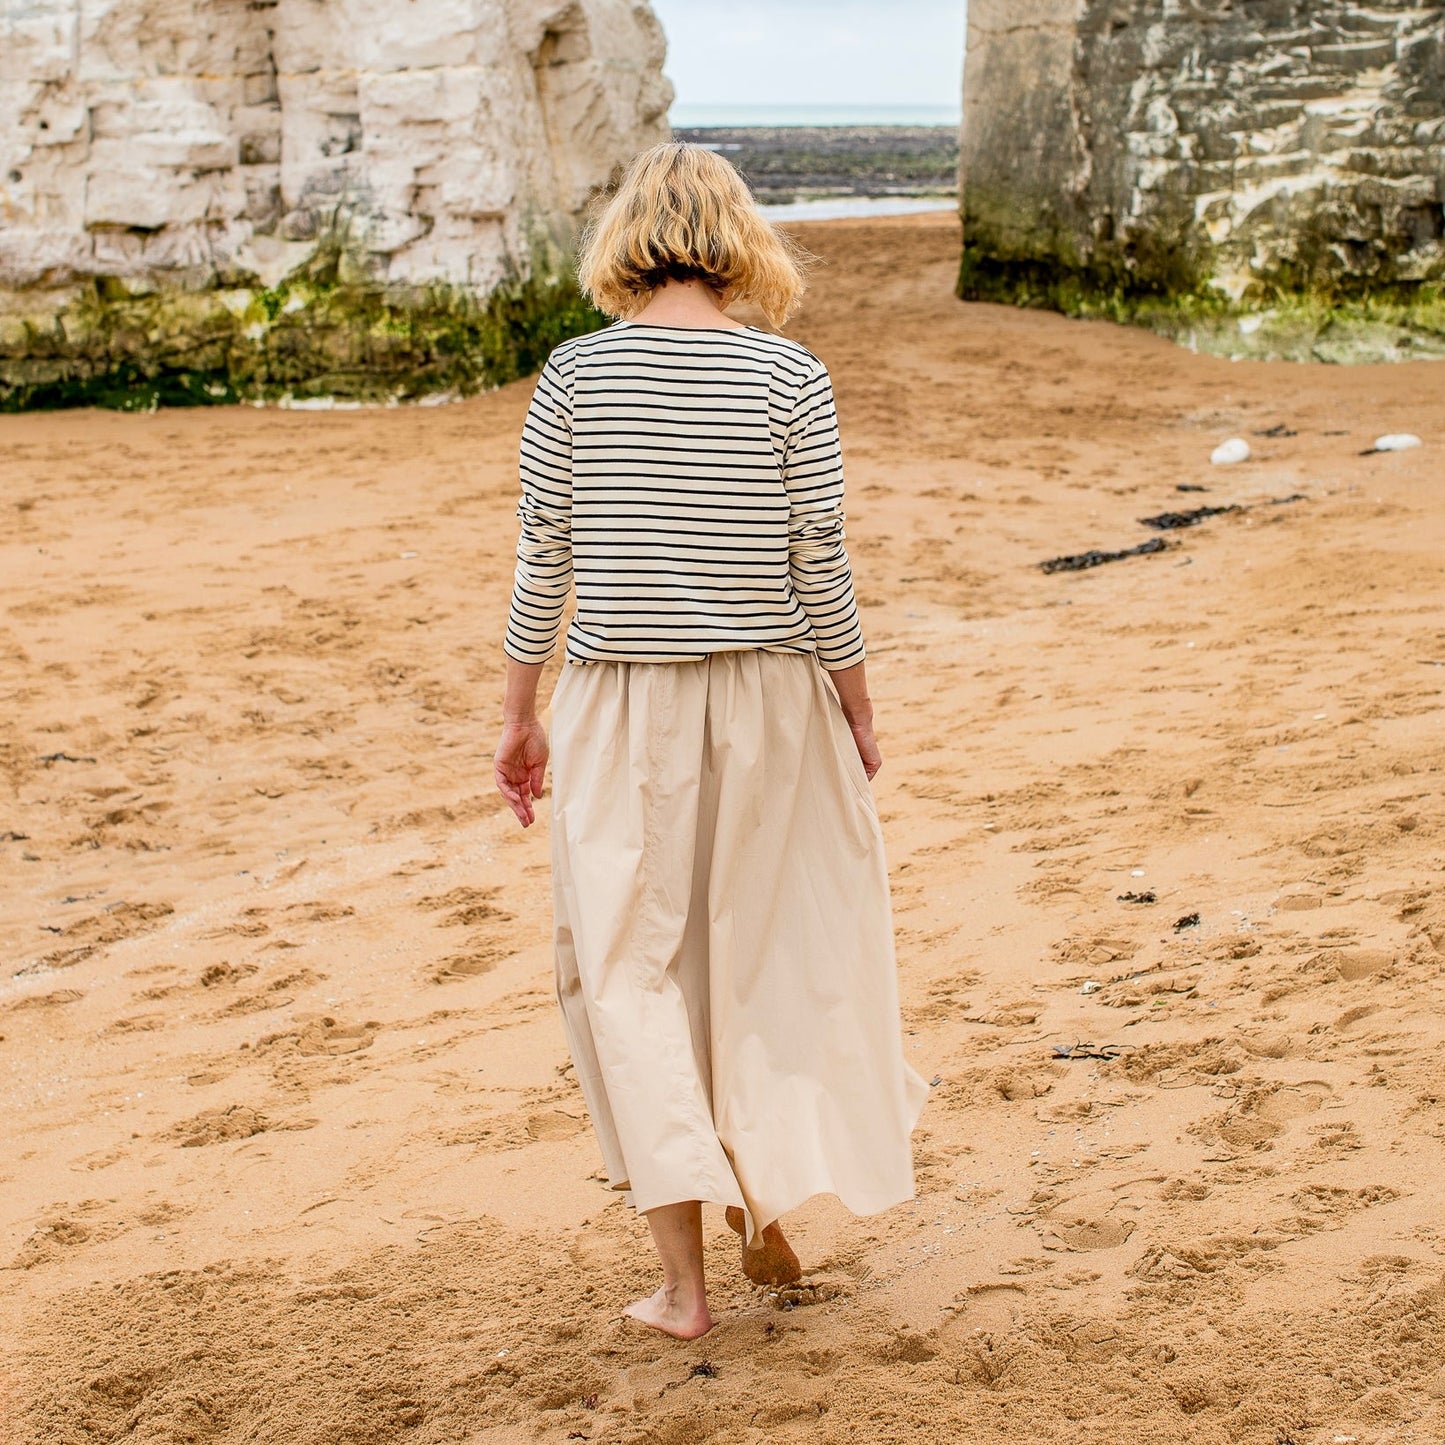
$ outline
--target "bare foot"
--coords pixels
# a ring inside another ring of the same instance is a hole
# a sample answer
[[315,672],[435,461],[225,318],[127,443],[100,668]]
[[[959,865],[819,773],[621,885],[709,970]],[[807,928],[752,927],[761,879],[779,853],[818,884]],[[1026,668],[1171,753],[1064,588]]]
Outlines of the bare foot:
[[684,1299],[681,1291],[664,1286],[651,1296],[634,1302],[622,1312],[626,1315],[676,1338],[686,1340],[698,1338],[712,1328],[715,1322],[709,1311],[704,1297]]
[[742,1237],[742,1267],[747,1278],[755,1284],[774,1287],[793,1283],[803,1276],[800,1262],[777,1224],[771,1224],[763,1230],[760,1245],[750,1249],[747,1244],[744,1211],[736,1207],[727,1207],[725,1214],[727,1224]]

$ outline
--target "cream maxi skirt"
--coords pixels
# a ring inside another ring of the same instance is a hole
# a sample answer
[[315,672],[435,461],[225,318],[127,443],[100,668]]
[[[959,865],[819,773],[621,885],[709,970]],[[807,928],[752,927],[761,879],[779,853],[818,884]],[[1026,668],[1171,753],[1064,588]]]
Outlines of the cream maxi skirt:
[[871,790],[837,698],[812,655],[738,650],[687,663],[564,665],[552,703],[552,849],[557,990],[567,1041],[612,1186],[641,1211],[688,1199],[743,1206],[750,1237],[814,1194],[832,1193],[855,1214],[869,1214],[914,1196],[910,1137],[928,1088],[902,1056],[889,893],[883,843]]

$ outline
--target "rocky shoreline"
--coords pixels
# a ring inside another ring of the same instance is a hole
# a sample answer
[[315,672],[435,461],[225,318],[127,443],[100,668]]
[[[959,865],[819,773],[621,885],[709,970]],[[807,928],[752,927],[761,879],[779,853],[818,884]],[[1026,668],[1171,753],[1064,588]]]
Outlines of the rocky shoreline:
[[761,203],[782,204],[823,196],[892,197],[948,196],[957,194],[959,135],[955,126],[674,127],[673,138],[718,149],[740,171]]

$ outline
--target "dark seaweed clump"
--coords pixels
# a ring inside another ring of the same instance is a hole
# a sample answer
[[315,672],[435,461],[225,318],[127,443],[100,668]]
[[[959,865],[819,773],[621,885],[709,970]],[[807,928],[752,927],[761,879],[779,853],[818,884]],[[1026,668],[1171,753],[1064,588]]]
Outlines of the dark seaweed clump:
[[1112,552],[1095,549],[1079,554],[1056,557],[1040,563],[1041,570],[1047,574],[1087,570],[1097,566],[1131,557],[1165,551],[1168,544],[1161,539],[1155,538],[1130,548]]
[[1156,530],[1176,530],[1195,526],[1207,518],[1240,510],[1236,504],[1222,506],[1205,506],[1182,512],[1167,512],[1139,519],[1141,524]]

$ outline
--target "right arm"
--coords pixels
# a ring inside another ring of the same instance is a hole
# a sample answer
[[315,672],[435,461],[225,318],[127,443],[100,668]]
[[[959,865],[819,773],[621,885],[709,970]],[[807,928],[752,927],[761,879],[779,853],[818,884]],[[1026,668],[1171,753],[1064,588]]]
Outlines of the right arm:
[[571,521],[572,499],[572,442],[569,380],[552,358],[539,376],[523,429],[519,460],[521,495],[517,513],[521,523],[511,605],[504,647],[507,656],[521,663],[542,663],[553,652],[572,579]]
[[504,652],[507,658],[507,680],[502,733],[493,759],[496,784],[524,828],[534,820],[533,800],[541,795],[548,753],[546,733],[536,714],[536,694],[543,664],[555,648],[561,618],[572,583],[571,518],[571,412],[568,379],[550,358],[533,393],[520,445],[521,500],[517,509],[521,524]]
[[534,799],[541,796],[549,750],[545,731],[536,713],[536,695],[543,664],[525,664],[508,657],[502,733],[495,753],[494,776],[498,788],[525,829],[535,820]]
[[864,664],[860,662],[847,668],[830,670],[829,675],[838,696],[868,778],[872,779],[882,766],[882,759],[874,732],[872,703],[869,697]]

